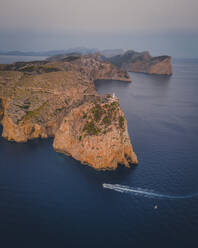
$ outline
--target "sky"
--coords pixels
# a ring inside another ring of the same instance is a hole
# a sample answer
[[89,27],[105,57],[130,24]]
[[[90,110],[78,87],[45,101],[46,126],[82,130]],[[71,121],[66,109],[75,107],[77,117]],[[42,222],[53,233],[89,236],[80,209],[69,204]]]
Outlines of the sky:
[[139,50],[149,50],[153,55],[168,54],[177,57],[198,57],[198,1],[196,0],[97,0],[0,0],[0,50],[44,51],[48,50],[65,49],[73,47],[84,47],[104,49],[107,48],[119,48]]

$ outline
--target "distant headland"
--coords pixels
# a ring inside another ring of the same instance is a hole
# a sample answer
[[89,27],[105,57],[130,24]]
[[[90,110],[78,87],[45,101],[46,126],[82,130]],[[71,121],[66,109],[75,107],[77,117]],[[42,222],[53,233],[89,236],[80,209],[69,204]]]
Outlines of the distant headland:
[[75,54],[85,55],[92,54],[100,54],[102,59],[105,61],[108,61],[119,67],[128,71],[135,72],[141,72],[149,74],[168,75],[172,75],[172,61],[171,57],[166,55],[160,56],[152,57],[148,51],[142,52],[138,52],[131,50],[126,51],[122,49],[108,49],[100,50],[96,48],[89,48],[80,47],[76,48],[72,48],[65,50],[55,50],[40,52],[35,52],[31,51],[27,52],[17,51],[0,51],[0,55],[25,56],[43,56],[47,57],[52,56],[58,56],[55,58],[60,58],[66,55]]

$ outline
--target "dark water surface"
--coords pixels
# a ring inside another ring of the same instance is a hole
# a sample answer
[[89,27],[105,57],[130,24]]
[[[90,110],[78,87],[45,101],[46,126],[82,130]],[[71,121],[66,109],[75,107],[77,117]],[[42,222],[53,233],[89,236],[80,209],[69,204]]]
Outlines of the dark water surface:
[[[170,198],[147,197],[143,194],[135,194],[131,192],[122,193],[102,187],[102,183],[125,185],[134,189],[140,188],[144,190],[157,192],[163,195],[186,196],[198,193],[198,75],[198,64],[190,61],[175,61],[174,66],[174,73],[172,77],[151,76],[142,74],[131,73],[132,83],[109,81],[101,81],[96,83],[97,90],[102,94],[115,92],[119,98],[127,119],[129,131],[134,149],[138,156],[140,162],[138,166],[131,169],[120,167],[114,172],[99,172],[81,164],[70,157],[63,156],[55,152],[52,147],[52,140],[36,140],[23,144],[12,143],[0,138],[0,248],[21,247],[27,248],[61,247],[101,247],[108,248],[121,247],[125,248],[138,247],[198,247],[198,197],[180,198]],[[158,208],[154,209],[155,204]]]

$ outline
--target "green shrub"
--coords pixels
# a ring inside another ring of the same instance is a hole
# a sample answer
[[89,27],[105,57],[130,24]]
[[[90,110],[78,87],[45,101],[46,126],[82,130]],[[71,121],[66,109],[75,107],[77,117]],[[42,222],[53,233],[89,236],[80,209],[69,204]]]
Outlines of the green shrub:
[[84,113],[82,118],[84,119],[88,116],[86,115],[88,114]]
[[107,98],[111,98],[111,95],[110,94],[106,94],[105,97]]
[[83,132],[85,132],[89,135],[98,135],[100,133],[100,129],[94,124],[93,120],[91,121],[86,123],[83,129]]
[[28,111],[24,117],[23,120],[26,121],[24,120],[29,120],[33,118],[37,118],[40,114],[40,113],[44,108],[47,104],[49,102],[47,101],[41,105],[38,109],[32,111]]
[[97,121],[99,121],[100,120],[102,116],[104,111],[103,111],[102,107],[98,104],[96,104],[95,107],[94,106],[91,110],[94,116],[94,120]]
[[123,116],[119,116],[119,124],[120,128],[122,128],[123,130],[124,126],[124,117]]
[[102,121],[102,123],[106,125],[110,125],[111,123],[111,117],[109,116],[105,116]]

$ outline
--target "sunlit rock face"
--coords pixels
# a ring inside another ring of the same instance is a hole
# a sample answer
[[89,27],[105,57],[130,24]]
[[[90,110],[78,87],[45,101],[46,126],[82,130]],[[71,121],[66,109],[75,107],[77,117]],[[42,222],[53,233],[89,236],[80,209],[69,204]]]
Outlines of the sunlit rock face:
[[97,98],[92,101],[87,102],[78,107],[73,109],[69,114],[64,117],[59,129],[56,133],[53,146],[59,152],[71,155],[76,159],[99,170],[110,169],[116,169],[119,163],[129,167],[129,163],[137,164],[138,163],[136,155],[133,151],[128,132],[127,123],[123,113],[120,107],[119,100],[110,97],[108,98]]
[[130,162],[137,163],[137,158],[132,148],[128,134],[127,124],[117,99],[110,97],[104,98],[100,97],[95,88],[94,81],[98,79],[112,79],[128,82],[132,81],[126,71],[118,68],[109,62],[102,61],[99,55],[88,55],[84,56],[74,55],[61,58],[54,58],[46,61],[24,62],[20,62],[9,65],[0,65],[0,121],[3,127],[2,136],[9,140],[13,140],[17,142],[25,142],[31,139],[42,138],[55,137],[54,144],[54,148],[60,152],[70,154],[76,159],[88,164],[97,169],[116,169],[118,162],[128,166]]

